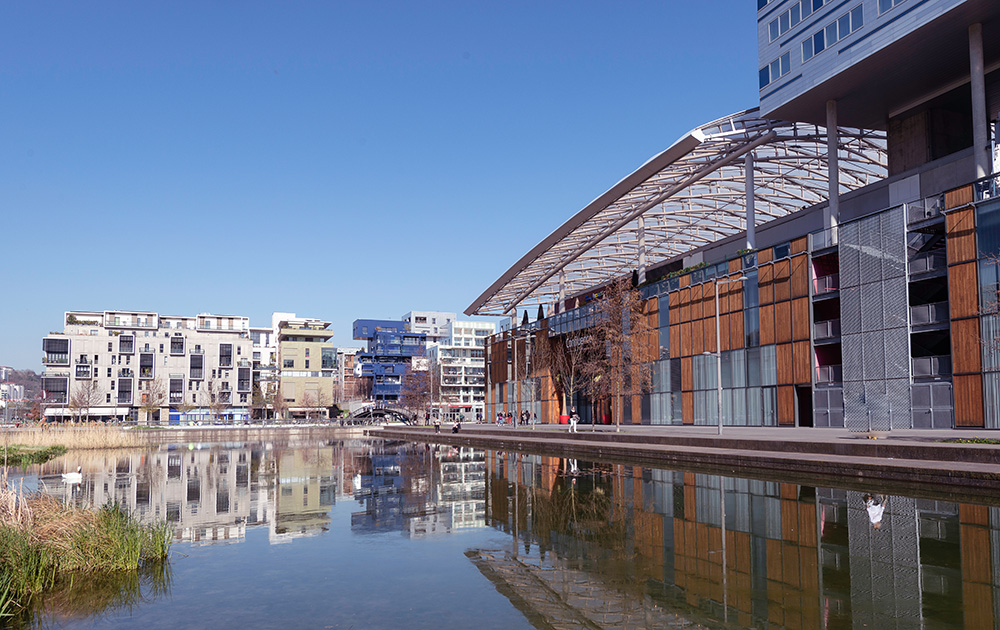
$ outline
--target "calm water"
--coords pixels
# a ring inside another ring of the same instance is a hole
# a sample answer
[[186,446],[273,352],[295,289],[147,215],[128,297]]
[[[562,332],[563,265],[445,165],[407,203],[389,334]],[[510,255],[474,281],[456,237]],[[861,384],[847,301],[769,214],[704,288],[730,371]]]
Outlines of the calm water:
[[[125,503],[144,520],[167,519],[176,529],[169,561],[140,575],[96,582],[79,580],[49,596],[35,621],[46,627],[85,628],[143,627],[282,628],[649,628],[674,627],[847,628],[876,627],[989,628],[1000,618],[1000,508],[896,495],[890,489],[846,490],[519,454],[412,444],[358,441],[315,444],[193,444],[129,454],[68,456],[29,471],[23,482],[79,504]],[[59,473],[83,465],[84,483],[67,488]]]

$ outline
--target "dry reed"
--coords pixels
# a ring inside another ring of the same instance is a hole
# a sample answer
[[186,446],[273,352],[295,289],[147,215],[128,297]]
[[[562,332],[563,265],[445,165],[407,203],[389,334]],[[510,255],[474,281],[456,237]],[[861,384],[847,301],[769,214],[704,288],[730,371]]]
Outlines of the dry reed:
[[85,425],[81,426],[61,426],[38,428],[6,429],[5,441],[11,444],[36,447],[61,446],[71,449],[96,449],[141,447],[146,445],[146,441],[132,431],[113,426],[97,425]]

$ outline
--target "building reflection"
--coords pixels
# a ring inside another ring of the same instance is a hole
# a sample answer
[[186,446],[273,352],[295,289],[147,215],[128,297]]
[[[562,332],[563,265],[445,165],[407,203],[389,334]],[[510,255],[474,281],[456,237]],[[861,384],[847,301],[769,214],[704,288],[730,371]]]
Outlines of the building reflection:
[[469,557],[528,618],[548,622],[570,615],[602,627],[651,627],[681,623],[713,625],[722,622],[754,627],[807,628],[912,627],[997,627],[1000,599],[1000,508],[897,496],[881,497],[885,510],[868,511],[865,492],[618,465],[591,465],[560,458],[491,452],[487,454],[487,522],[513,536],[509,549],[471,551]]
[[352,528],[359,533],[398,531],[415,538],[451,532],[458,529],[486,526],[485,477],[485,451],[466,447],[420,445],[408,443],[376,444],[370,459],[371,467],[357,475],[355,495],[365,510],[352,513]]
[[[359,534],[397,530],[414,537],[485,525],[485,451],[472,449],[352,440],[309,444],[184,444],[146,452],[73,454],[42,466],[39,475],[44,491],[80,505],[99,506],[118,501],[144,522],[164,520],[174,525],[175,540],[199,544],[241,542],[249,527],[267,528],[270,543],[281,543],[327,531],[331,525],[331,510],[339,502],[355,501],[364,509],[351,514],[352,530]],[[83,466],[83,483],[66,486],[59,473]]]

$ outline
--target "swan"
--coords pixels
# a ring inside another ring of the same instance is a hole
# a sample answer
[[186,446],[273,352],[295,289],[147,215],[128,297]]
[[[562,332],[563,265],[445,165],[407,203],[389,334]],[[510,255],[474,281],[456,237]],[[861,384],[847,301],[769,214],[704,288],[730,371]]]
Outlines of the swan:
[[78,466],[76,472],[62,473],[62,478],[65,483],[73,484],[82,483],[82,467]]

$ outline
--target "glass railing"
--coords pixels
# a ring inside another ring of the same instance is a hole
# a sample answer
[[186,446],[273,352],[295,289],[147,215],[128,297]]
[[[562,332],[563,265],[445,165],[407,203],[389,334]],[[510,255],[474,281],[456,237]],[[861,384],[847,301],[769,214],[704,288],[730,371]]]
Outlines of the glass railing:
[[996,173],[973,183],[974,195],[975,202],[982,201],[1000,196],[1000,173]]
[[834,365],[817,366],[817,383],[841,383],[843,378],[842,365],[840,364],[832,364]]
[[936,356],[916,357],[912,358],[912,377],[933,377],[937,376],[950,375],[952,371],[951,359],[950,355],[940,355]]
[[841,319],[832,319],[834,320],[819,321],[814,323],[814,339],[827,339],[837,337],[839,337],[841,333]]
[[945,201],[944,194],[941,194],[911,202],[907,202],[905,205],[908,224],[917,222],[933,218],[942,214],[945,208]]
[[835,273],[827,275],[816,277],[814,281],[814,294],[817,295],[839,290],[839,273]]
[[54,353],[48,353],[44,355],[43,363],[53,365],[69,365],[69,358],[68,354]]
[[911,274],[916,274],[945,269],[947,265],[947,257],[945,251],[937,250],[914,255],[909,261],[909,270]]

